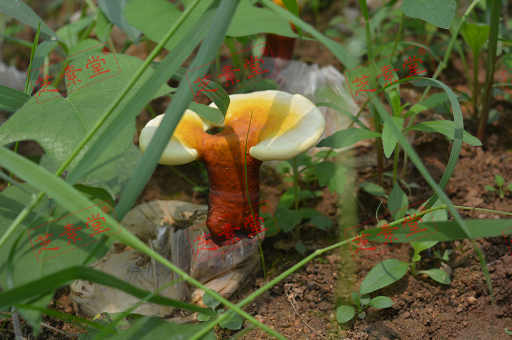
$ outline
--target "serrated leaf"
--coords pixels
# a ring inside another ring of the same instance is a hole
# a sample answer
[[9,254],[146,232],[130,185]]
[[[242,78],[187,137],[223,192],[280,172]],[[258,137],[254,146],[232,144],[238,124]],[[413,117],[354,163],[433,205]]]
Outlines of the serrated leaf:
[[436,268],[432,269],[423,271],[418,271],[418,273],[421,273],[426,274],[431,278],[436,281],[443,284],[448,284],[452,283],[447,273],[440,269]]
[[316,216],[312,218],[309,222],[310,223],[319,229],[324,230],[332,226],[332,222],[331,219],[326,216],[322,215],[318,216]]
[[400,186],[398,182],[395,182],[392,190],[389,196],[388,201],[388,208],[395,221],[404,217],[406,213],[406,209],[408,205],[408,200],[407,196]]
[[220,305],[220,302],[214,298],[209,295],[205,293],[202,300],[204,304],[214,310]]
[[504,181],[503,177],[499,175],[495,175],[495,183],[499,186],[497,187],[502,187],[504,183]]
[[384,188],[376,184],[369,182],[364,182],[359,184],[360,187],[368,193],[373,196],[379,196],[388,197],[388,196],[385,192]]
[[[53,163],[60,164],[69,156],[75,146],[97,122],[104,110],[112,101],[123,87],[119,85],[128,81],[143,62],[137,58],[119,54],[114,57],[112,53],[105,56],[99,52],[100,57],[105,59],[105,70],[112,66],[112,73],[118,74],[97,82],[94,77],[90,79],[90,74],[79,75],[78,79],[83,80],[75,85],[69,81],[67,98],[40,91],[35,95],[6,122],[0,128],[0,145],[22,140],[34,140],[42,146]],[[90,169],[85,175],[88,179],[88,183],[100,187],[99,183],[109,181],[120,171],[124,172],[125,179],[130,177],[137,161],[135,155],[137,151],[133,151],[133,140],[135,133],[135,120],[123,132],[118,135],[89,168]],[[124,98],[121,103],[128,101],[134,93],[154,71],[148,68]],[[96,139],[94,135],[66,170],[72,171],[84,153]],[[77,69],[87,70],[86,65],[89,56],[73,60],[73,66]],[[131,167],[127,169],[118,168],[128,151],[132,157],[130,163]],[[164,83],[153,99],[173,90]],[[110,116],[103,125],[105,126],[109,121],[122,114],[118,107]]]
[[418,18],[428,22],[441,28],[448,29],[455,15],[456,8],[456,4],[455,0],[404,0],[401,7],[404,14],[412,18]]
[[382,309],[383,308],[388,308],[392,306],[393,305],[393,301],[389,298],[384,296],[378,296],[376,297],[370,301],[369,305],[374,308]]
[[139,44],[139,39],[141,32],[130,24],[126,19],[123,13],[127,4],[130,0],[98,0],[98,4],[102,11],[105,16],[113,23],[126,33],[131,40],[136,44]]
[[409,264],[403,262],[395,259],[390,259],[382,262],[373,267],[367,275],[361,284],[359,291],[360,294],[366,294],[370,293],[387,286],[397,281],[403,277],[409,268]]
[[[384,124],[382,132],[382,140],[384,152],[385,156],[388,158],[391,156],[397,143],[398,143],[398,139],[392,134],[387,121],[387,123]],[[404,119],[400,117],[390,117],[399,128],[401,132],[403,128]]]
[[380,137],[382,135],[376,132],[364,129],[353,128],[349,128],[336,132],[330,136],[321,140],[317,145],[317,147],[330,147],[336,149],[347,147],[352,145],[364,139]]
[[418,113],[435,107],[442,104],[443,103],[448,100],[449,100],[449,98],[447,94],[443,92],[444,93],[437,93],[430,96],[425,100],[419,103],[412,106],[402,117],[404,119],[410,116],[414,115]]
[[347,306],[344,305],[337,308],[336,317],[338,323],[344,323],[350,321],[355,315],[355,311],[353,307]]
[[[421,123],[414,125],[405,131],[415,130],[419,130],[427,132],[435,132],[440,133],[444,135],[452,140],[454,139],[454,122],[446,120],[439,120],[435,121],[430,121]],[[471,135],[466,131],[464,129],[463,134],[463,141],[470,145],[475,146],[482,146],[481,142],[475,137]]]
[[331,194],[335,191],[339,193],[343,193],[344,187],[348,182],[346,177],[344,174],[347,170],[339,164],[332,162],[325,161],[318,164],[312,168],[315,175],[317,176],[319,184],[323,187],[327,185]]
[[274,215],[277,224],[282,231],[286,233],[294,229],[296,225],[298,225],[301,221],[300,215],[297,211],[288,209],[279,208],[275,210]]
[[298,240],[294,247],[301,255],[303,255],[305,254],[307,249],[301,240]]

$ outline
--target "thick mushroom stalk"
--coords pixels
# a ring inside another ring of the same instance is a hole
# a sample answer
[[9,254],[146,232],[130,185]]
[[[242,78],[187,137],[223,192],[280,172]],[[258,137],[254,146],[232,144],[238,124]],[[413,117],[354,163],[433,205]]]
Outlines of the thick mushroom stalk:
[[[243,236],[254,237],[258,231],[250,228],[251,211],[248,206],[259,203],[259,169],[263,161],[272,160],[286,160],[292,158],[314,146],[325,130],[325,121],[321,113],[314,104],[301,95],[293,95],[278,91],[264,91],[230,96],[231,103],[225,118],[224,129],[219,133],[212,135],[204,132],[214,125],[206,121],[188,109],[177,127],[160,160],[161,164],[175,165],[184,164],[194,160],[200,160],[206,167],[210,183],[207,224],[213,242],[220,246],[230,241],[229,236],[234,234],[236,238],[231,238],[232,242]],[[150,121],[142,131],[139,141],[141,152],[145,151],[163,117],[163,114]],[[247,188],[249,193],[249,203],[247,195]],[[247,167],[247,179],[245,173]]]

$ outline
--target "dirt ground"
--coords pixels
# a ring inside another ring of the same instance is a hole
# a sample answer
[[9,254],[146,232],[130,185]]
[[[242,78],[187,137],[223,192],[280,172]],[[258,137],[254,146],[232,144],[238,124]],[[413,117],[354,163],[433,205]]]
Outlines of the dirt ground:
[[[383,295],[392,299],[393,307],[385,309],[367,308],[365,321],[357,318],[343,325],[337,323],[335,315],[337,306],[351,303],[350,292],[358,291],[360,283],[372,267],[387,259],[410,261],[413,253],[412,247],[407,244],[362,261],[355,263],[347,247],[343,246],[317,258],[270,290],[270,300],[265,293],[243,309],[254,317],[290,339],[294,339],[443,340],[512,339],[503,329],[512,327],[512,256],[503,237],[476,240],[484,253],[491,276],[497,305],[492,304],[479,261],[469,240],[437,244],[431,251],[423,251],[418,270],[442,267],[441,261],[433,255],[433,251],[454,250],[443,269],[451,273],[451,284],[445,285],[436,282],[424,275],[412,276],[409,271],[401,280],[369,295]],[[512,178],[512,105],[497,96],[491,105],[500,112],[500,119],[487,128],[487,140],[483,147],[473,148],[464,143],[456,169],[445,190],[455,205],[483,208],[512,212],[512,193],[508,191],[503,199],[495,192],[488,192],[483,186],[493,184],[494,175],[499,174],[509,183]],[[308,253],[344,240],[343,230],[373,219],[380,200],[360,188],[356,189],[357,199],[363,208],[358,211],[356,224],[342,222],[344,199],[323,188],[323,196],[308,202],[308,206],[316,209],[333,220],[334,226],[325,232],[308,226],[302,234],[303,241],[314,240],[309,246]],[[139,202],[161,199],[176,199],[203,204],[207,203],[207,195],[192,191],[192,186],[165,166],[159,166],[140,197]],[[452,146],[442,135],[417,132],[413,134],[413,145],[435,180],[440,181]],[[304,258],[293,249],[287,251],[274,248],[275,243],[290,238],[287,234],[280,233],[262,243],[270,280]],[[261,200],[268,200],[274,210],[281,195],[289,184],[282,181],[282,176],[266,168],[262,171]],[[339,69],[340,65],[328,51],[315,42],[308,41],[297,43],[296,58],[313,58],[323,66],[331,63]],[[414,167],[409,165],[404,181],[417,183],[419,188],[413,189],[409,201],[413,203],[428,199],[433,192]],[[235,304],[265,284],[262,270],[251,274],[241,287],[229,300]],[[59,290],[49,307],[66,313],[75,314],[69,295],[69,286]],[[376,166],[365,164],[355,168],[356,182],[375,182]],[[448,69],[440,80],[462,91],[469,90],[460,80],[460,73]],[[81,329],[46,315],[44,322],[65,332],[80,333]],[[196,183],[202,183],[203,179],[197,168],[188,165],[176,167]],[[488,218],[503,219],[503,215],[473,211],[459,210],[463,218]],[[42,151],[34,142],[22,142],[20,146],[20,153],[26,156],[40,155]],[[272,338],[263,331],[255,329],[240,338],[247,340]],[[477,126],[463,105],[466,130],[475,136]],[[36,339],[59,339],[70,338],[47,328]],[[372,146],[353,149],[355,158],[374,155],[376,149]],[[228,339],[238,332],[216,328],[217,339]],[[151,117],[145,110],[137,119],[138,131]],[[13,339],[12,324],[9,320],[1,339]],[[167,99],[158,99],[151,104],[157,110],[166,106]],[[419,115],[418,121],[435,119],[432,111]],[[420,96],[417,88],[409,87],[405,96]],[[379,215],[385,215],[387,202],[384,198]],[[385,171],[392,171],[392,161],[387,159]],[[315,181],[306,189],[315,190],[320,189]],[[386,179],[383,187],[390,188],[392,183]],[[20,59],[19,67],[24,70],[27,66]],[[373,243],[380,249],[383,244]]]

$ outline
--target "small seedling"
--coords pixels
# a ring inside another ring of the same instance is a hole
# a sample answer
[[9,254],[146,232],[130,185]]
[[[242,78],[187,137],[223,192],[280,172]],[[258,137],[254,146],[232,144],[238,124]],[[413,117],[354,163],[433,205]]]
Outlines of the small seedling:
[[[360,319],[364,319],[366,317],[366,313],[363,310],[369,306],[380,309],[385,308],[389,308],[394,304],[390,298],[383,296],[378,296],[370,300],[370,294],[365,294],[361,295],[356,292],[352,292],[352,299],[357,308],[357,314]],[[356,309],[350,306],[345,305],[338,307],[336,315],[337,321],[340,323],[348,322],[354,317],[356,313]]]
[[449,249],[446,249],[441,257],[441,254],[438,250],[434,251],[435,256],[441,260],[442,261],[448,261],[449,259],[449,257],[453,250]]
[[[505,182],[503,178],[499,175],[495,175],[495,181],[496,185],[498,188],[500,198],[504,198],[505,194],[505,191],[503,187]],[[494,192],[497,191],[494,187],[490,185],[486,185],[484,188],[490,192]],[[512,192],[512,183],[511,183],[505,188]]]
[[[233,314],[233,316],[219,323],[219,325],[223,328],[231,330],[237,330],[241,328],[243,321],[241,317],[237,314]],[[221,303],[215,299],[211,297],[205,293],[203,296],[203,303],[214,311]],[[197,317],[197,321],[205,322],[209,321],[212,317],[203,313],[199,313]],[[216,311],[219,315],[225,312],[225,309],[220,309]]]
[[[447,273],[440,269],[436,268],[416,272],[416,263],[421,260],[421,256],[418,254],[422,251],[432,247],[439,242],[437,241],[429,241],[425,242],[410,242],[414,249],[414,253],[411,264],[410,262],[411,272],[414,277],[415,275],[420,273],[427,274],[431,278],[436,281],[443,284],[450,284],[451,281]],[[444,260],[445,256],[447,261],[451,252],[447,254],[446,250],[443,257]]]

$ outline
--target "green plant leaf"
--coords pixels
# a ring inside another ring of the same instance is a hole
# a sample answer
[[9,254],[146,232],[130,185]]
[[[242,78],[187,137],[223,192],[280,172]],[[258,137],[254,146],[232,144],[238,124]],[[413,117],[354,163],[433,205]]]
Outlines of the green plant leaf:
[[310,208],[303,208],[301,209],[300,210],[300,214],[303,220],[304,219],[310,219],[316,216],[318,216],[322,215],[318,210]]
[[300,215],[297,211],[288,209],[279,208],[274,211],[274,215],[277,224],[282,231],[286,233],[294,229],[296,225],[298,225],[301,221]]
[[141,32],[134,27],[128,22],[123,13],[127,4],[130,0],[98,0],[98,4],[101,9],[103,13],[110,21],[123,30],[134,43],[137,44],[139,43],[139,39]]
[[312,169],[313,169],[313,173],[317,176],[319,185],[323,187],[327,185],[331,194],[335,191],[339,193],[343,193],[344,187],[348,182],[346,177],[344,173],[348,170],[339,164],[333,162],[325,161],[315,165]]
[[420,242],[412,242],[410,243],[414,250],[415,250],[415,254],[419,254],[421,251],[425,250],[434,246],[439,242],[437,241],[424,241]]
[[60,40],[56,33],[49,28],[42,20],[25,2],[21,1],[4,0],[0,0],[0,12],[21,22],[37,30],[40,20],[41,22],[41,31],[48,36],[56,38]]
[[360,187],[368,193],[373,196],[382,196],[387,198],[388,196],[385,192],[384,188],[376,184],[369,182],[364,182],[359,184]]
[[330,218],[326,216],[322,215],[318,216],[316,216],[311,219],[308,223],[310,223],[319,229],[324,230],[326,230],[326,228],[330,228],[332,226],[332,222]]
[[431,0],[427,1],[423,0],[404,0],[401,7],[404,14],[412,18],[418,18],[441,28],[448,29],[455,15],[456,8],[456,4],[455,0]]
[[107,41],[109,36],[112,29],[113,24],[110,22],[108,20],[104,14],[101,9],[98,9],[97,16],[96,25],[96,29],[95,31],[96,35],[100,41],[105,42]]
[[361,306],[361,298],[360,294],[356,292],[352,292],[352,299],[355,304],[359,307]]
[[495,175],[495,182],[500,188],[504,185],[504,181],[503,177],[499,175]]
[[490,192],[495,192],[496,190],[495,188],[489,185],[485,185],[484,188]]
[[200,312],[197,316],[197,320],[201,322],[205,322],[210,320],[212,317],[208,315],[201,313]]
[[392,306],[393,305],[393,301],[389,298],[384,296],[378,296],[376,297],[370,301],[369,306],[380,309],[384,308],[388,308]]
[[[189,339],[191,337],[205,326],[204,324],[196,325],[172,323],[156,317],[151,317],[143,316],[133,324],[130,328],[115,336],[107,338],[110,340],[124,340],[128,339],[149,340],[159,339],[176,340]],[[213,330],[206,333],[208,334],[200,339],[204,340],[213,340],[217,339]]]
[[213,89],[219,91],[214,93],[214,92],[207,91],[203,92],[214,102],[216,107],[222,112],[222,113],[224,117],[227,113],[228,107],[229,109],[230,100],[229,96],[222,87],[218,84],[214,82],[210,81],[206,87],[210,89]]
[[[153,0],[149,2],[144,0],[132,0],[126,6],[124,14],[129,23],[140,30],[150,39],[154,41],[161,41],[165,32],[161,27],[169,27],[169,23],[175,22],[178,19],[182,12],[170,3],[164,0]],[[242,0],[239,4],[226,35],[236,37],[246,36],[259,33],[272,33],[290,37],[299,37],[291,28],[288,22],[268,9],[255,7],[247,0]],[[165,46],[169,51],[173,50],[176,45],[188,30],[197,29],[199,17],[214,1],[212,0],[204,0],[194,9],[189,18]],[[202,31],[203,36],[207,33],[207,28],[203,28]],[[193,41],[197,46],[198,41]]]
[[38,69],[42,67],[45,58],[55,46],[57,43],[57,41],[54,40],[50,41],[45,41],[39,44],[36,49],[31,66],[31,70],[35,70],[29,73],[30,79],[29,78],[30,83],[29,88],[30,92],[29,93],[33,91],[39,73]]
[[222,321],[221,321],[219,325],[224,328],[231,330],[235,330],[240,329],[243,323],[242,319],[239,315],[235,313],[230,317]]
[[[435,132],[440,133],[453,140],[454,140],[454,133],[455,129],[453,121],[445,120],[439,120],[435,121],[430,121],[421,123],[414,125],[405,131],[415,130],[419,130],[427,132]],[[475,137],[471,135],[466,131],[463,131],[463,141],[470,145],[475,146],[482,146],[481,142]]]
[[512,191],[512,183],[510,183],[507,187],[508,190],[511,191]]
[[418,271],[418,273],[421,273],[426,274],[431,278],[436,281],[443,284],[449,284],[452,282],[451,281],[447,273],[446,274],[443,270],[436,268],[432,269],[423,271]]
[[412,106],[402,117],[404,119],[408,117],[429,109],[430,109],[442,104],[449,99],[447,94],[443,92],[444,93],[437,93],[430,96],[425,100],[419,103]]
[[62,26],[56,33],[61,39],[63,41],[66,43],[68,48],[72,47],[78,43],[78,39],[77,34],[88,26],[92,24],[94,20],[92,17],[84,17],[75,22]]
[[307,249],[301,240],[297,241],[294,247],[301,255],[303,255],[305,254]]
[[[430,212],[422,216],[422,222],[428,222],[432,221],[437,222],[446,221],[448,217],[447,209],[441,209],[437,210],[433,211],[435,212]],[[434,208],[438,207],[443,204],[442,203],[442,202],[439,198],[432,207],[429,208]],[[426,201],[425,204],[422,204],[422,207],[426,205]]]
[[204,294],[203,297],[203,303],[210,308],[215,311],[215,310],[220,304],[220,302],[214,298],[207,294]]
[[317,145],[317,147],[330,147],[336,149],[347,147],[352,145],[360,141],[365,139],[372,138],[381,137],[381,134],[376,132],[364,129],[353,128],[349,128],[336,132],[330,136],[321,140]]
[[[82,82],[70,86],[67,98],[63,98],[47,92],[39,92],[34,96],[5,123],[0,128],[0,144],[6,144],[14,141],[27,140],[35,140],[44,148],[51,161],[57,165],[64,161],[69,155],[78,141],[82,139],[93,126],[102,113],[101,108],[106,108],[121,89],[119,85],[131,78],[132,74],[142,63],[140,59],[124,55],[110,55],[104,56],[100,53],[114,73],[118,64],[121,71],[116,75],[94,83],[95,79],[81,78]],[[109,182],[114,178],[119,171],[123,172],[124,180],[129,179],[140,154],[137,150],[133,150],[133,138],[135,134],[135,120],[115,138],[111,138],[110,144],[103,152],[91,165],[90,170],[80,178],[88,177],[86,184],[106,188],[113,194],[112,186]],[[122,102],[126,103],[154,71],[150,68],[141,77]],[[73,66],[77,69],[87,70],[85,63],[90,56],[80,58],[73,61]],[[163,83],[159,90],[154,93],[154,99],[173,90]],[[104,123],[112,121],[123,112],[118,107]],[[77,156],[67,170],[72,171],[78,162],[84,156]],[[81,155],[97,140],[95,135],[84,148]],[[124,162],[130,164],[130,168],[118,168]],[[113,185],[117,185],[119,181],[114,181]],[[79,85],[85,87],[76,89]]]
[[460,32],[463,36],[464,40],[470,47],[473,53],[474,54],[478,54],[482,47],[489,37],[490,26],[485,24],[477,23],[469,23],[465,22],[461,28]]
[[365,294],[361,295],[361,307],[368,305],[368,303],[369,303],[371,299],[369,294]]
[[193,111],[203,118],[215,124],[220,124],[224,122],[224,115],[220,109],[201,104],[195,102],[191,102],[189,106],[189,109]]
[[403,277],[409,268],[409,264],[403,262],[395,259],[390,259],[382,262],[373,267],[367,275],[361,284],[359,291],[360,294],[366,294],[370,293],[387,286],[397,281]]
[[0,104],[8,107],[15,110],[19,108],[25,104],[31,97],[25,93],[9,87],[0,84]]
[[[392,134],[388,124],[384,124],[384,126],[382,132],[382,140],[384,152],[385,156],[388,158],[391,156],[398,141],[398,139]],[[400,127],[404,127],[403,126],[404,119],[399,117],[390,117],[395,123],[395,124]]]
[[392,215],[394,220],[397,220],[402,218],[405,216],[408,204],[408,200],[407,196],[400,186],[398,182],[395,182],[392,190],[389,196],[388,201],[388,208]]
[[349,321],[355,316],[355,312],[354,308],[349,306],[344,305],[337,308],[336,317],[338,323],[344,323]]
[[507,329],[509,328],[504,328],[505,333],[512,336],[512,330]]

